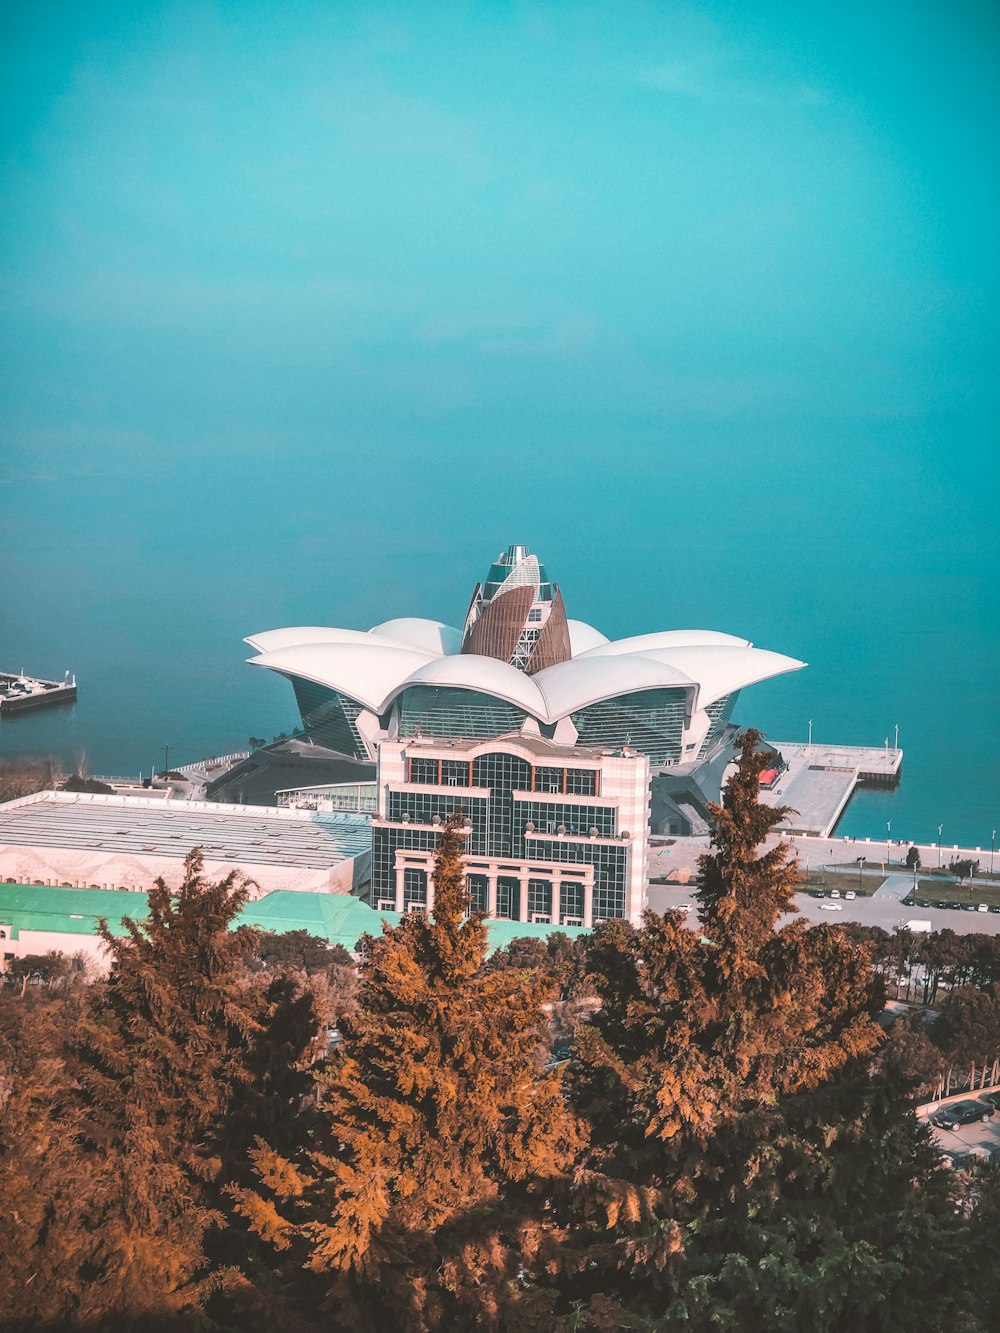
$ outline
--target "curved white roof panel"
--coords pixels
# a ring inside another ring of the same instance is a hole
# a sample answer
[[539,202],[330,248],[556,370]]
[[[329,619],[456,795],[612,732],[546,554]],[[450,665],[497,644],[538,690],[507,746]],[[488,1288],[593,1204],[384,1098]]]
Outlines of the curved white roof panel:
[[541,720],[548,720],[544,700],[533,678],[499,659],[473,654],[461,654],[453,656],[440,657],[423,664],[395,689],[395,695],[407,686],[420,684],[467,689],[501,698]]
[[696,630],[676,630],[656,632],[610,641],[587,650],[587,655],[622,655],[676,647],[723,645],[751,647],[750,641],[720,631]]
[[288,676],[297,676],[339,691],[376,713],[380,713],[399,685],[419,668],[434,661],[430,654],[394,645],[386,646],[367,635],[361,635],[366,642],[319,643],[307,644],[266,652],[250,660],[251,664],[262,666]]
[[668,663],[641,656],[603,656],[591,655],[555,665],[539,672],[532,678],[545,699],[549,721],[557,720],[601,700],[629,693],[667,687],[695,687],[696,682],[681,670]]
[[376,635],[372,632],[330,627],[309,626],[284,628],[261,632],[247,637],[243,640],[259,652],[268,652],[310,644],[331,644],[346,643],[380,644],[387,647],[408,646],[388,637]]
[[422,618],[404,617],[389,620],[373,627],[368,633],[386,639],[438,655],[453,655],[460,651],[463,632],[442,622]]
[[570,639],[571,652],[573,656],[578,656],[588,651],[609,643],[608,638],[595,628],[585,622],[569,619],[567,623]]
[[696,707],[700,710],[716,700],[746,686],[777,675],[804,668],[804,662],[771,651],[753,647],[710,644],[695,646],[682,646],[642,652],[638,657],[667,664],[683,672],[699,685]]

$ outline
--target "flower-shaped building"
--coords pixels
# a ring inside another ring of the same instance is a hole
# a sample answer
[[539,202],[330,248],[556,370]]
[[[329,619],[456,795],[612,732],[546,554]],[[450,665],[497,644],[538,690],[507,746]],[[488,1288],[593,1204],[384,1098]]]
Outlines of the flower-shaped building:
[[725,728],[741,688],[805,665],[795,659],[753,646],[748,640],[712,630],[665,630],[612,641],[589,624],[567,619],[561,592],[527,548],[516,544],[500,555],[483,583],[476,586],[463,629],[421,618],[391,619],[366,630],[302,627],[265,631],[245,640],[258,652],[251,662],[287,677],[292,683],[306,733],[333,750],[362,759],[375,759],[380,741],[424,737],[482,740],[519,732],[569,746],[632,748],[646,754],[653,765],[671,765],[701,758]]

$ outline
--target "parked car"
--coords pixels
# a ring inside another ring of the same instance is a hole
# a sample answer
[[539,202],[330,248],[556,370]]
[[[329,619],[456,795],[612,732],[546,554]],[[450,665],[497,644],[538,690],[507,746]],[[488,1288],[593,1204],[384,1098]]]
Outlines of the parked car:
[[843,911],[842,904],[833,902],[825,903],[820,904],[820,910],[835,912]]
[[988,912],[989,908],[988,904],[982,903],[978,905],[977,910],[978,912],[983,913]]
[[995,914],[1000,913],[1000,904],[990,904],[989,907],[989,912]]
[[929,1118],[931,1123],[939,1128],[951,1130],[977,1121],[984,1122],[996,1114],[997,1108],[984,1100],[966,1100],[943,1107]]
[[983,1094],[983,1095],[978,1099],[994,1107],[994,1109],[1000,1109],[1000,1091],[995,1091]]
[[847,890],[844,895],[845,899],[850,900],[855,900],[857,895],[855,890]]
[[830,892],[830,898],[840,898],[840,891],[837,889],[832,889]]

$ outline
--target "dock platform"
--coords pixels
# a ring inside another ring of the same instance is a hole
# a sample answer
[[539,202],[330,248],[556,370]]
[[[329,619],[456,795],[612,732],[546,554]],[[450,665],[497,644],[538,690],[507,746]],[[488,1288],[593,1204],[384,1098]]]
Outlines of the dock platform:
[[903,752],[900,748],[887,745],[880,747],[833,746],[768,740],[768,744],[781,755],[786,767],[772,788],[762,791],[761,798],[765,804],[790,806],[795,812],[779,827],[788,832],[823,837],[830,836],[857,786],[895,787],[900,780]]
[[62,682],[52,681],[26,676],[23,671],[19,674],[0,673],[0,718],[36,708],[74,701],[77,696],[76,677],[67,672]]

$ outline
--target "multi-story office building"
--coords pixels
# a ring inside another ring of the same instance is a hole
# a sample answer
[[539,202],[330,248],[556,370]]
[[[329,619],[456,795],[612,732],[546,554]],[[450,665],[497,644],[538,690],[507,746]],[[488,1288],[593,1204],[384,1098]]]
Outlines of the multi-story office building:
[[[468,851],[472,892],[490,914],[564,921],[619,916],[637,919],[643,899],[635,884],[644,876],[650,773],[695,764],[716,752],[742,687],[805,665],[729,634],[708,630],[668,630],[612,641],[588,624],[567,618],[561,591],[526,547],[514,545],[497,557],[485,580],[474,589],[463,631],[435,621],[408,618],[386,621],[367,631],[309,626],[259,633],[246,640],[258,651],[252,662],[291,679],[307,738],[356,760],[379,761],[379,786],[373,850],[384,857],[374,881],[374,899],[407,907],[433,902],[428,872],[438,835],[433,822],[455,806],[451,786],[461,786],[471,828]],[[431,782],[420,776],[434,757],[454,776],[465,763],[467,779]],[[564,772],[568,783],[594,782],[593,790],[547,788],[549,770]],[[585,825],[584,810],[596,812]]]
[[649,760],[634,749],[614,751],[562,746],[541,738],[514,734],[482,741],[449,741],[427,737],[382,742],[379,752],[377,811],[373,819],[372,903],[384,910],[403,911],[433,907],[433,859],[443,821],[453,812],[463,813],[467,829],[466,864],[472,905],[490,916],[529,922],[588,926],[608,918],[639,919],[646,896],[649,801]]

